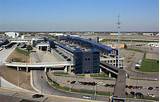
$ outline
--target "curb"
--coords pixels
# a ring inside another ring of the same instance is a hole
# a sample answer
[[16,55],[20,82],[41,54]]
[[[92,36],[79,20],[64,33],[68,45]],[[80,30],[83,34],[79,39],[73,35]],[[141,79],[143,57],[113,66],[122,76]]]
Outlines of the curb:
[[30,72],[30,83],[33,89],[39,93],[41,93],[41,91],[36,88],[33,83],[32,73],[32,69]]

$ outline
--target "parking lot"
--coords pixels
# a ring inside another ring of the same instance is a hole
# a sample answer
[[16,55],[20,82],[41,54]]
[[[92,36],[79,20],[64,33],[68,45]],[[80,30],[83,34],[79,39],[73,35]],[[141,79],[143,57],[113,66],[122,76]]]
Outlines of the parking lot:
[[[75,76],[54,76],[53,72],[50,72],[48,75],[54,80],[58,83],[59,83],[63,86],[64,86],[75,89],[78,89],[93,90],[94,92],[95,88],[95,83],[97,86],[96,90],[99,91],[105,92],[109,92],[113,93],[115,85],[115,81],[114,79],[110,80],[112,79],[104,80],[100,80],[92,78],[87,78]],[[129,79],[127,79],[126,82],[126,90],[127,94],[131,94],[133,92],[137,93],[141,93],[143,95],[147,96],[152,95],[154,97],[158,97],[159,95],[159,90],[158,81],[139,80]]]

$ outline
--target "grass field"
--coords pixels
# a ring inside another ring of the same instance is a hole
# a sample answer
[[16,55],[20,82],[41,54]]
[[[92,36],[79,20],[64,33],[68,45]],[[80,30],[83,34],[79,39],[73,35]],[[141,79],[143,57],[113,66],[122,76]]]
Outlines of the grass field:
[[17,47],[16,50],[18,52],[25,55],[29,56],[29,52],[26,50],[21,49]]
[[127,48],[127,50],[129,50],[139,52],[145,52],[139,49]]
[[103,72],[101,73],[97,73],[91,74],[91,77],[105,77],[105,78],[109,76],[105,73]]
[[158,72],[159,70],[159,61],[158,60],[146,59],[144,58],[141,65],[140,69],[138,69],[139,71],[146,72]]
[[9,56],[7,59],[7,62],[19,62],[28,63],[30,62],[29,58],[30,60],[29,55],[28,51],[23,50],[18,48],[16,48]]

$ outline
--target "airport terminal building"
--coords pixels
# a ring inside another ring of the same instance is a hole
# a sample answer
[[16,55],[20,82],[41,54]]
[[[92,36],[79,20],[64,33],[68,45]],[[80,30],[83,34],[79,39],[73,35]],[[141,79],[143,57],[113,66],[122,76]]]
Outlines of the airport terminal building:
[[[68,67],[67,71],[71,70],[73,72],[76,74],[89,73],[99,73],[100,71],[100,65],[101,61],[105,62],[106,63],[111,62],[108,64],[114,65],[112,66],[117,67],[118,65],[118,56],[117,58],[118,50],[116,49],[114,49],[108,46],[103,45],[99,43],[91,41],[92,40],[85,39],[78,37],[68,35],[66,36],[59,36],[57,40],[56,41],[50,40],[48,38],[48,42],[49,42],[51,47],[51,51],[54,50],[61,56],[68,61],[73,64],[72,68],[70,70]],[[119,68],[123,68],[123,59],[119,58]]]

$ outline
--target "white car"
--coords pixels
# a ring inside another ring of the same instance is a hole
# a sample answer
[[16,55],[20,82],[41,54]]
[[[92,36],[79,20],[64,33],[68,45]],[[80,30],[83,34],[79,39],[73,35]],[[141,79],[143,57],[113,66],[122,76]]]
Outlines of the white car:
[[87,99],[91,99],[91,96],[88,96],[84,95],[86,96],[82,96],[82,98]]
[[154,94],[149,94],[148,92],[148,96],[152,97],[156,97],[155,96]]

